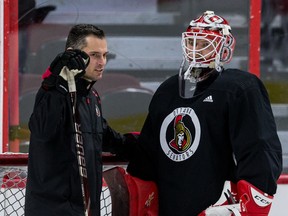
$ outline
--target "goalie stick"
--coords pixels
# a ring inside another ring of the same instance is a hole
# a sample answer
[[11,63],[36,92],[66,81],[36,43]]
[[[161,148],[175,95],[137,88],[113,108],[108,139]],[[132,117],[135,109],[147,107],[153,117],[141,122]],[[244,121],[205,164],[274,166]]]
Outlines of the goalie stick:
[[75,82],[74,73],[71,71],[66,67],[65,66],[65,70],[67,77],[68,87],[71,100],[72,118],[74,135],[76,146],[76,153],[79,170],[81,185],[82,194],[84,209],[84,214],[85,216],[89,216],[91,215],[90,208],[90,196],[88,184],[88,180],[87,173],[85,157],[84,152],[83,140],[82,133],[80,129],[80,122],[78,110],[77,105],[77,101],[76,86]]

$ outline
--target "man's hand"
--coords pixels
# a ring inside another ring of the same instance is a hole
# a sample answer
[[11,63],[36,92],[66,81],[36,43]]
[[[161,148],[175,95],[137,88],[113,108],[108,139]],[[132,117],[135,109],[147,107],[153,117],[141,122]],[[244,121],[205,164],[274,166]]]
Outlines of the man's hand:
[[[237,184],[237,191],[233,190],[236,196],[235,202],[225,202],[219,205],[213,205],[202,212],[197,216],[268,216],[273,200],[273,196],[267,194],[262,191],[251,184],[244,180],[240,180]],[[226,200],[231,200],[229,196]]]
[[50,66],[50,70],[52,74],[61,76],[63,79],[67,80],[67,76],[65,70],[66,69],[70,70],[68,71],[74,74],[75,79],[82,77],[85,73],[85,70],[89,63],[90,59],[88,55],[83,51],[75,49],[69,49],[64,52],[57,55],[55,59],[52,62]]

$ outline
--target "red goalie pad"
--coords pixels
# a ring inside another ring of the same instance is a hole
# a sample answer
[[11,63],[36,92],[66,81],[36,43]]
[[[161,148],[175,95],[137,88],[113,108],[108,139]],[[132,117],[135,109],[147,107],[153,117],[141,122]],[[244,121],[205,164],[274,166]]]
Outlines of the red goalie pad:
[[126,215],[133,216],[141,215],[154,216],[158,216],[158,193],[157,188],[155,183],[151,181],[145,181],[130,175],[121,167],[116,167],[111,169],[104,172],[103,175],[111,194],[112,204],[112,208],[113,216],[122,216]]

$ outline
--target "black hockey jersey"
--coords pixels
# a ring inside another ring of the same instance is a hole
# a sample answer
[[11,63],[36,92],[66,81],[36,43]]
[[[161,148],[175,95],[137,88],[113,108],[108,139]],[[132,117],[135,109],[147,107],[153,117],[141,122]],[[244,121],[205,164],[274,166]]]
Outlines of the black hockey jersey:
[[262,83],[256,76],[244,71],[228,69],[219,73],[215,71],[208,79],[197,83],[195,95],[192,99],[184,99],[179,96],[178,75],[174,76],[165,81],[157,90],[149,106],[149,113],[142,129],[136,154],[129,164],[127,169],[130,174],[146,180],[154,180],[157,184],[159,192],[159,216],[195,216],[218,200],[225,180],[236,182],[241,179],[246,180],[267,193],[272,194],[276,192],[276,182],[282,170],[282,154],[281,145],[277,133],[275,123],[267,93]]

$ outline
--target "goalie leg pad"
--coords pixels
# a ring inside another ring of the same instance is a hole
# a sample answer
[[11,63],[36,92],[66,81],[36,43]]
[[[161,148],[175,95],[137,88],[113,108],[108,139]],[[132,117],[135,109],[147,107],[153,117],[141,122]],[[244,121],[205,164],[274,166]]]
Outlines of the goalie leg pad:
[[145,181],[138,178],[132,176],[126,173],[125,176],[124,176],[128,187],[130,199],[130,216],[138,215],[142,215],[157,216],[158,214],[158,194],[157,187],[155,183],[151,181]]
[[115,167],[104,172],[103,173],[104,179],[108,187],[111,194],[112,202],[112,207],[113,215],[121,215],[134,216],[138,215],[153,216],[158,216],[158,192],[157,187],[155,183],[151,181],[145,181],[130,175],[121,167]]

